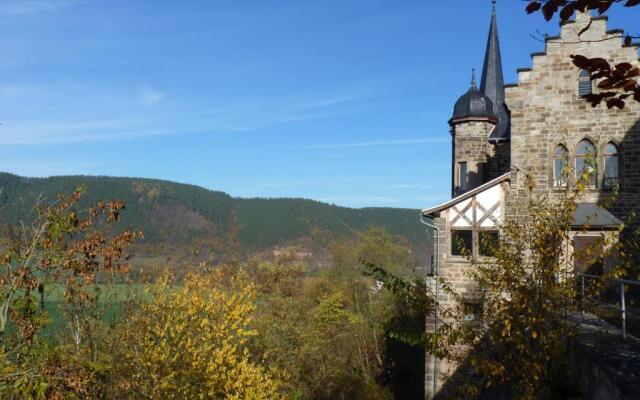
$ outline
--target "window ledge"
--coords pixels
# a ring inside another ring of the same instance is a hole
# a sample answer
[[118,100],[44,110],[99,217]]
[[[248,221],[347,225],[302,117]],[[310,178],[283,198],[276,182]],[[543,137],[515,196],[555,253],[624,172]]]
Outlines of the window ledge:
[[448,255],[448,260],[453,262],[460,263],[470,263],[470,260],[467,258],[463,256],[455,255]]

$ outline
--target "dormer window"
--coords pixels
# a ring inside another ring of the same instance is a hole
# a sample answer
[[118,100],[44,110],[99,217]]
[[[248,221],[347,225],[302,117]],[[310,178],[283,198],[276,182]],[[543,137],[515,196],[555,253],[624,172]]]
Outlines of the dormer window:
[[586,178],[586,184],[592,187],[596,187],[597,171],[596,154],[595,147],[592,142],[586,139],[582,139],[578,144],[576,149],[575,166],[576,182]]
[[553,160],[553,187],[565,187],[567,183],[567,172],[568,152],[565,146],[561,145],[557,145],[554,151]]
[[604,171],[603,186],[609,189],[613,188],[619,184],[619,155],[617,146],[613,143],[608,143],[605,148],[604,153]]
[[581,98],[592,93],[593,88],[590,71],[584,69],[579,72],[578,79],[578,97]]

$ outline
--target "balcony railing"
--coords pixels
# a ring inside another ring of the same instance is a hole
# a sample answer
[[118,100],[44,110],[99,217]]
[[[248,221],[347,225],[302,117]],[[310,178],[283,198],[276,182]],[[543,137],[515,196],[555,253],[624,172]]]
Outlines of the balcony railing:
[[627,307],[625,292],[626,287],[631,286],[640,287],[640,281],[621,279],[613,279],[602,282],[608,285],[613,285],[617,286],[619,294],[619,303],[616,304],[604,301],[600,298],[586,297],[586,279],[596,280],[600,280],[602,277],[595,275],[580,273],[577,275],[580,281],[580,288],[582,300],[581,310],[584,315],[585,309],[585,301],[589,301],[596,305],[598,308],[603,307],[617,311],[620,315],[619,321],[623,339],[626,339],[627,335],[627,318],[629,317],[637,319],[640,321],[640,315],[629,311]]

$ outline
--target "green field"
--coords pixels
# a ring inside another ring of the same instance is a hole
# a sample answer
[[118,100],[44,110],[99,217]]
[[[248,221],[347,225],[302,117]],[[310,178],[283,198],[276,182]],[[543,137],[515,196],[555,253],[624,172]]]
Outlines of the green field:
[[[140,299],[145,297],[144,284],[116,284],[114,285],[97,285],[99,291],[101,291],[99,304],[98,305],[101,309],[103,321],[107,323],[114,323],[121,316],[123,302],[132,299]],[[42,333],[43,337],[49,339],[53,339],[57,333],[68,327],[69,322],[63,310],[65,305],[64,294],[64,287],[61,285],[56,285],[48,288],[45,292],[45,297],[44,308],[47,314],[48,322]]]

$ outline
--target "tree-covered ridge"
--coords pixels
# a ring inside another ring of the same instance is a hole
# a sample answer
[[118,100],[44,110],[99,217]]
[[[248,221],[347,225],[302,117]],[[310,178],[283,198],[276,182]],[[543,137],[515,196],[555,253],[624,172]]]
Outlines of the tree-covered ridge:
[[[123,201],[86,202],[84,189],[60,195],[55,203],[39,205],[31,222],[0,233],[0,399],[256,399],[357,399],[380,400],[423,398],[424,354],[420,349],[405,346],[386,334],[399,321],[424,327],[425,320],[401,318],[405,310],[390,292],[384,291],[360,265],[360,260],[394,271],[399,276],[411,276],[417,262],[413,253],[404,243],[378,227],[331,243],[331,262],[314,273],[306,261],[298,259],[295,247],[275,257],[252,257],[241,261],[233,257],[208,269],[204,265],[178,277],[169,268],[136,284],[132,283],[132,246],[140,233],[118,228],[125,205]],[[410,361],[410,370],[395,367]],[[401,344],[404,352],[393,352]]]
[[88,204],[107,199],[116,199],[125,201],[127,208],[122,217],[122,225],[144,231],[145,243],[161,245],[165,243],[192,243],[204,240],[224,240],[232,235],[242,249],[258,250],[288,243],[312,235],[316,232],[326,232],[341,237],[374,226],[384,227],[392,234],[404,236],[412,245],[420,245],[425,241],[424,231],[418,220],[418,211],[410,209],[378,208],[353,209],[305,199],[293,198],[234,198],[223,192],[208,190],[197,186],[158,180],[121,177],[91,176],[60,176],[45,178],[28,178],[6,173],[0,173],[0,223],[12,225],[29,218],[38,198],[48,201],[54,200],[59,193],[68,193],[81,186],[86,187],[86,194],[83,200]]

